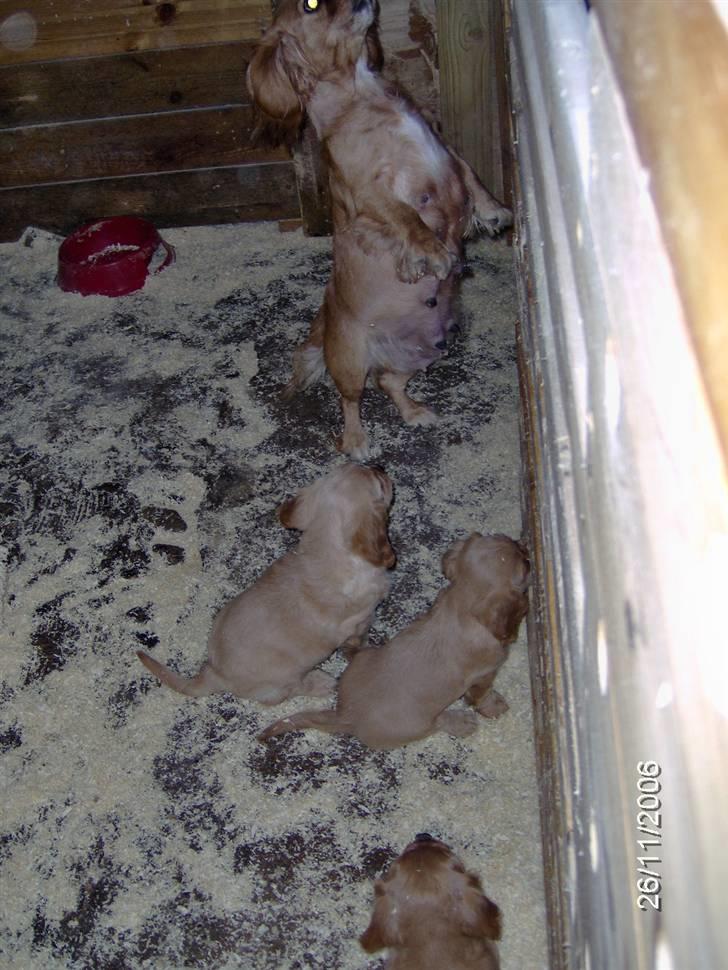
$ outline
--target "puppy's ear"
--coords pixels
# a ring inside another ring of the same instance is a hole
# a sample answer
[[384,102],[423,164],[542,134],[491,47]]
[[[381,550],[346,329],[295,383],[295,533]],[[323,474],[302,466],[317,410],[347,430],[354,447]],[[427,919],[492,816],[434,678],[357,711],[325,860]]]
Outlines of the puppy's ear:
[[360,945],[368,953],[373,953],[390,946],[401,945],[402,941],[398,928],[396,918],[397,908],[393,906],[382,883],[378,881],[375,885],[376,900],[369,926],[359,938]]
[[352,537],[352,551],[376,567],[392,567],[397,559],[389,540],[387,530],[387,509],[367,509]]
[[303,531],[310,525],[312,517],[311,503],[307,488],[303,490],[296,495],[284,501],[278,510],[279,519],[284,527]]
[[510,643],[516,638],[521,621],[528,612],[528,599],[524,593],[513,590],[506,593],[492,594],[486,598],[484,607],[478,612],[477,619],[500,641],[504,643]]
[[450,582],[454,581],[456,573],[456,565],[458,557],[465,544],[466,540],[459,540],[452,545],[444,554],[441,561],[441,567],[444,575]]
[[501,915],[499,907],[480,891],[473,888],[467,892],[461,912],[461,929],[466,936],[489,939],[495,941],[501,940]]
[[281,33],[273,38],[262,42],[256,51],[248,67],[247,80],[249,92],[260,109],[271,118],[277,121],[283,121],[295,128],[300,122],[303,112],[303,103],[310,93],[314,82],[313,73],[297,41],[289,34]]

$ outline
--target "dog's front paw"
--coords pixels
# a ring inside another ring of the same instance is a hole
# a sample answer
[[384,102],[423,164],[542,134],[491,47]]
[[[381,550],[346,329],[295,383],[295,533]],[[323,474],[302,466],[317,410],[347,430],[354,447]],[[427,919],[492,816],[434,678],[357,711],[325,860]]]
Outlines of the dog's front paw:
[[505,229],[509,227],[513,224],[513,215],[511,210],[493,201],[493,202],[483,206],[476,207],[473,216],[473,220],[474,226],[477,230],[484,231],[492,237],[497,235]]
[[397,263],[397,275],[401,281],[414,284],[426,276],[433,276],[443,281],[450,275],[458,259],[458,255],[449,251],[434,235],[430,233],[430,237],[411,243],[403,248]]
[[490,690],[480,701],[475,708],[480,715],[487,718],[494,719],[499,717],[509,709],[509,705],[502,696],[496,690]]

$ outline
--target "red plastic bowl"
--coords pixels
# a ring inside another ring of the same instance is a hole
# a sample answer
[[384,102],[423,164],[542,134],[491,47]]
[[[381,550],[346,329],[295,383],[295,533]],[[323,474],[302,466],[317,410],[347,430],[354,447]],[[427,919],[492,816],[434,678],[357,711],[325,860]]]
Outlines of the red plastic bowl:
[[89,223],[66,238],[60,247],[58,257],[58,284],[62,290],[87,295],[119,296],[133,292],[143,287],[149,273],[149,264],[158,248],[163,246],[166,256],[154,272],[159,272],[175,260],[175,249],[162,239],[154,226],[146,220],[131,216],[120,216]]

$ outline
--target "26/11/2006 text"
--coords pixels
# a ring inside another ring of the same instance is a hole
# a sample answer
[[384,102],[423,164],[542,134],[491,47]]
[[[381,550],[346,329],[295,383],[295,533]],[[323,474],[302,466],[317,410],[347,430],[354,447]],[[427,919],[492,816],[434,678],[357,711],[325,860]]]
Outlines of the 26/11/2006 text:
[[638,809],[636,818],[638,835],[637,844],[644,854],[637,857],[637,887],[638,891],[637,906],[642,912],[651,909],[662,911],[662,891],[661,872],[656,868],[662,861],[660,851],[662,847],[662,802],[659,796],[663,788],[659,778],[662,771],[661,767],[656,761],[644,761],[637,764],[638,779],[637,783],[638,793],[636,800]]

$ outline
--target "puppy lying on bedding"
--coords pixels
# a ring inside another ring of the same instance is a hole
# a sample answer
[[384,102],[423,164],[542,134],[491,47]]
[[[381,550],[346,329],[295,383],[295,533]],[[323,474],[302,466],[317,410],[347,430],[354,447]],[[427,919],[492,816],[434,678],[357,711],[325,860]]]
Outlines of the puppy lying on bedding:
[[370,954],[389,947],[391,953],[385,965],[386,970],[499,970],[500,965],[495,941],[500,940],[501,930],[500,909],[483,893],[479,877],[466,871],[461,862],[447,845],[424,833],[417,836],[375,885],[375,902],[370,924],[360,938],[361,946]]
[[254,585],[226,604],[216,617],[208,643],[208,658],[198,674],[190,679],[178,675],[139,650],[139,659],[164,683],[181,693],[196,697],[224,691],[271,705],[297,695],[326,696],[332,691],[334,679],[322,671],[312,669],[345,642],[355,646],[367,632],[373,611],[389,589],[387,570],[396,560],[387,535],[387,519],[393,493],[391,480],[380,470],[347,462],[282,504],[278,515],[283,525],[303,532],[297,547],[272,564]]
[[444,143],[415,109],[369,68],[382,54],[374,30],[377,0],[281,0],[276,18],[264,36],[250,64],[247,81],[254,101],[269,119],[296,127],[306,113],[313,123],[328,162],[333,216],[333,272],[307,340],[297,349],[288,393],[310,386],[327,368],[341,396],[344,426],[337,448],[357,459],[368,456],[368,441],[359,413],[361,395],[370,371],[409,425],[435,421],[435,414],[405,393],[409,378],[441,357],[452,322],[452,299],[465,234],[482,229],[493,235],[512,223],[511,212],[492,197],[466,162]]
[[506,536],[473,534],[466,540],[457,541],[443,556],[442,569],[451,584],[441,591],[432,607],[382,648],[350,649],[352,659],[340,679],[336,709],[303,711],[272,723],[260,736],[261,741],[291,731],[310,728],[354,736],[372,748],[390,749],[440,731],[466,737],[477,729],[477,719],[471,711],[447,710],[461,696],[484,717],[497,717],[509,707],[492,686],[498,670],[507,656],[507,646],[514,640],[526,611],[529,562],[520,545]]

